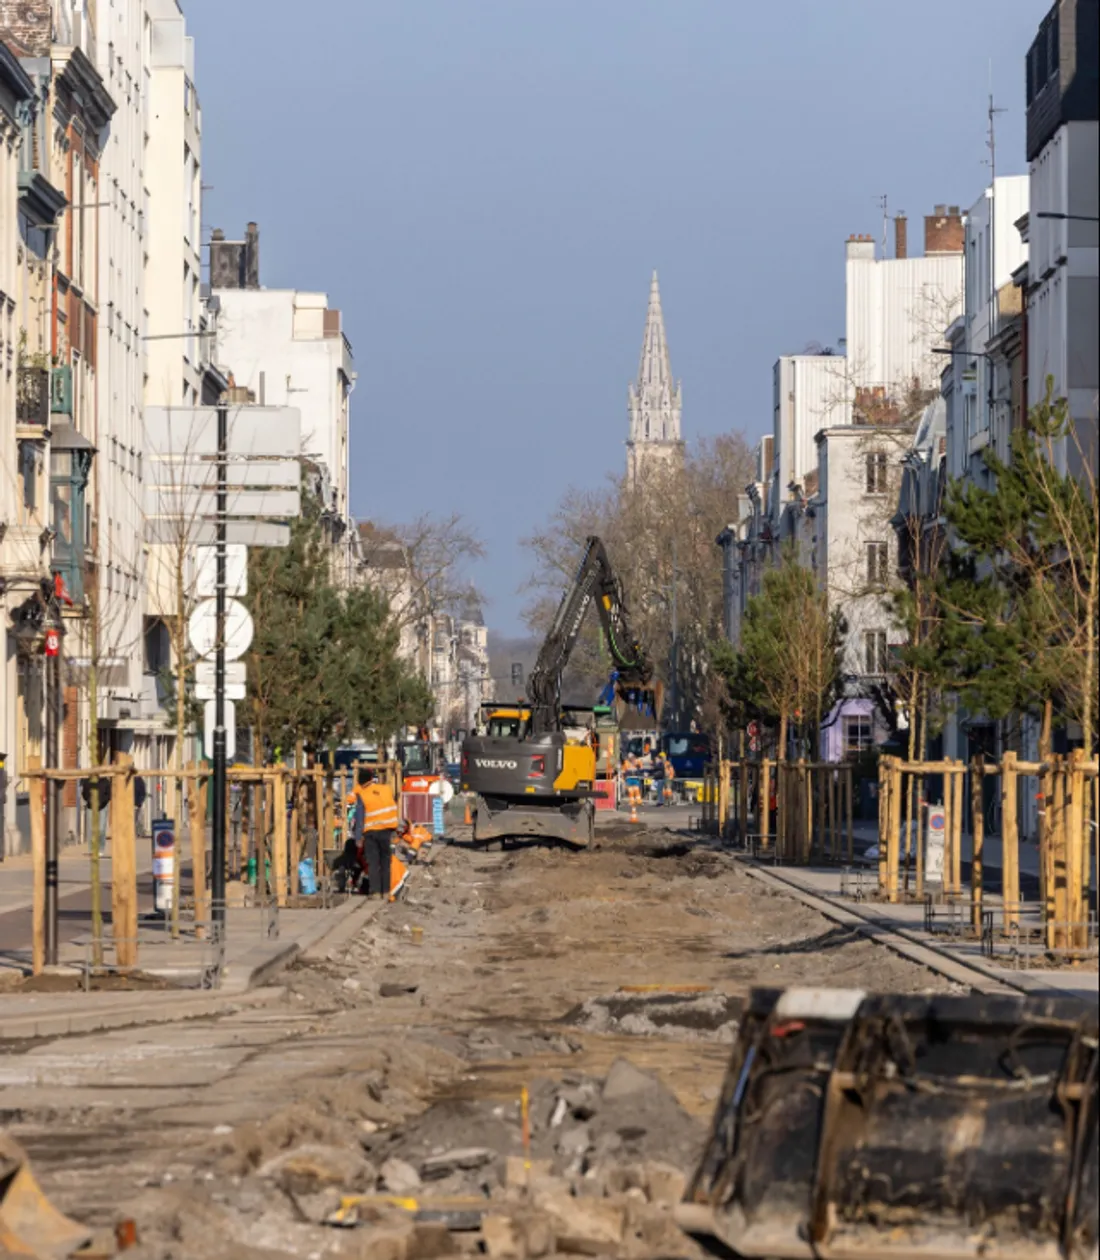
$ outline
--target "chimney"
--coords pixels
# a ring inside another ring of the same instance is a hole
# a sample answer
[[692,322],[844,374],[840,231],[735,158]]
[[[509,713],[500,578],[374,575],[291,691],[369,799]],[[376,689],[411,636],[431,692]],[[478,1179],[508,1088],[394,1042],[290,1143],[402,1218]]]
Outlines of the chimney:
[[925,216],[924,248],[925,256],[963,253],[964,243],[964,229],[962,216],[958,206],[937,205],[932,216]]
[[849,236],[846,245],[846,259],[851,260],[875,260],[875,244],[871,235],[861,234]]
[[894,221],[895,233],[895,259],[907,259],[907,219],[903,211],[896,216]]
[[258,225],[254,222],[247,223],[244,250],[242,287],[249,289],[260,289],[259,272],[259,236]]
[[210,283],[212,289],[240,287],[239,274],[239,253],[240,247],[238,243],[227,241],[223,229],[215,228],[212,233],[210,248]]

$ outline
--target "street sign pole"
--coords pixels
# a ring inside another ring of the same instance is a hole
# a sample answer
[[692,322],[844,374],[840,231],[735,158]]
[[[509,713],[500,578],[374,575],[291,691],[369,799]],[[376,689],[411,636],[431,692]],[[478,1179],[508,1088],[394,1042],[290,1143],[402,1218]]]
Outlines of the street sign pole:
[[[225,929],[226,791],[226,762],[227,742],[225,712],[226,657],[225,652],[227,566],[226,547],[228,416],[228,408],[223,405],[217,408],[216,553],[216,580],[215,720],[213,758],[213,815],[211,895],[214,940],[224,941]],[[195,878],[203,878],[203,872],[197,872]]]

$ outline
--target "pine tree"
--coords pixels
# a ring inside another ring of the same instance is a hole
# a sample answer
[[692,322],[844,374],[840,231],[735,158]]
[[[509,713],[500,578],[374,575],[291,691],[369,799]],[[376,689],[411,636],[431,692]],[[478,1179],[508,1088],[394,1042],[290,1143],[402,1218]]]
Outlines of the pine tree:
[[799,565],[794,555],[787,552],[779,565],[764,573],[761,593],[748,600],[743,621],[740,653],[711,656],[716,668],[722,673],[733,702],[760,712],[777,722],[779,757],[785,759],[788,729],[792,721],[810,726],[816,746],[821,723],[834,702],[841,678],[845,627],[841,616],[829,607],[826,593],[817,588],[813,573]]
[[[926,646],[923,663],[966,700],[968,708],[997,720],[1019,712],[1043,717],[1043,743],[1047,745],[1052,715],[1080,723],[1087,750],[1095,746],[1097,726],[1098,518],[1094,452],[1085,450],[1064,399],[1054,399],[1050,380],[1045,397],[1029,414],[1027,426],[1012,432],[1007,462],[988,450],[985,457],[996,487],[990,491],[968,482],[949,486],[945,513],[951,536],[949,554],[936,590],[937,625]],[[1067,459],[1074,472],[1059,470]]]
[[250,556],[249,601],[256,628],[248,659],[250,718],[259,751],[301,742],[317,753],[353,738],[372,736],[382,742],[404,725],[426,721],[432,701],[425,683],[398,654],[399,635],[384,594],[365,588],[341,592],[330,581],[329,556],[316,500],[303,495],[302,515],[292,524],[289,547],[257,551]]

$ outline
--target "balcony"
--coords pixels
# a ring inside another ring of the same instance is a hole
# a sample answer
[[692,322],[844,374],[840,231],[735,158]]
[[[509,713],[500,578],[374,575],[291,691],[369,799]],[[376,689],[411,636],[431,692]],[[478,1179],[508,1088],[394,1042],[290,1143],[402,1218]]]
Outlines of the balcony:
[[44,367],[20,366],[17,371],[17,389],[16,418],[18,427],[43,431],[48,429],[51,411],[50,370]]

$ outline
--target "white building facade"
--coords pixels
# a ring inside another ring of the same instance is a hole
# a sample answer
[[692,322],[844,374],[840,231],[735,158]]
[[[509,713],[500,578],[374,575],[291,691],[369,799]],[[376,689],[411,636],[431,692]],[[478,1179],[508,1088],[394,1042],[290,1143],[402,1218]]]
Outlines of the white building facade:
[[250,223],[244,242],[229,241],[217,230],[211,246],[211,304],[216,310],[218,360],[232,366],[234,384],[262,405],[296,407],[302,414],[302,446],[298,454],[319,470],[324,516],[334,552],[334,578],[344,586],[355,583],[358,542],[353,546],[349,504],[349,441],[350,399],[356,378],[350,342],[343,332],[340,311],[332,308],[325,293],[262,288],[259,281],[258,228]]
[[144,402],[151,406],[198,406],[202,400],[203,365],[206,359],[201,288],[201,153],[202,115],[195,83],[194,40],[189,36],[178,0],[146,0],[144,39],[148,50],[148,101],[145,120],[147,141],[142,157],[148,208],[148,264],[145,271],[146,351]]
[[100,0],[97,12],[97,65],[117,106],[100,159],[99,267],[101,312],[97,330],[97,377],[99,432],[93,491],[97,525],[96,593],[89,668],[95,667],[100,755],[108,760],[115,751],[131,751],[142,764],[148,764],[155,727],[142,710],[144,613],[146,572],[142,509],[145,348],[145,269],[149,208],[144,181],[150,73],[150,24],[144,0]]
[[[1095,465],[1100,359],[1100,191],[1098,176],[1100,137],[1097,64],[1098,25],[1096,0],[1058,0],[1044,18],[1027,55],[1027,157],[1029,165],[1030,199],[1027,228],[1029,252],[1027,307],[1028,395],[1030,406],[1042,400],[1050,377],[1055,396],[1066,398],[1082,439],[1084,458]],[[1072,451],[1065,453],[1072,462],[1079,457]]]

